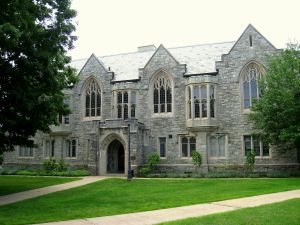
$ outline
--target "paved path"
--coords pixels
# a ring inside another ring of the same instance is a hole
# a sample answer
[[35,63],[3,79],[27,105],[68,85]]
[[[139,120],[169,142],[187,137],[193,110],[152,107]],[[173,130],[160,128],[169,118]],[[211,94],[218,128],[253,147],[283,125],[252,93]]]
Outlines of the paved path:
[[197,217],[217,213],[230,211],[242,208],[252,207],[279,202],[295,198],[300,198],[300,190],[292,190],[294,191],[289,191],[270,194],[242,198],[222,201],[204,204],[200,204],[188,206],[173,208],[151,211],[118,215],[74,220],[49,223],[45,223],[44,225],[149,225],[169,221],[188,218],[189,217]]
[[50,186],[31,190],[2,196],[0,196],[0,206],[3,205],[8,204],[27,199],[36,197],[50,193],[68,189],[84,185],[101,180],[106,178],[107,177],[91,176],[87,176],[89,177],[84,177],[80,180],[57,185]]

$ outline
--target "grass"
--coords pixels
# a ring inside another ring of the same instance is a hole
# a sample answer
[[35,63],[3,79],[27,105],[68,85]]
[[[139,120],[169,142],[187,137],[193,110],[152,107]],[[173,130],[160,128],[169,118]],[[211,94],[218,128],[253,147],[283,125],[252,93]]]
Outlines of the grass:
[[79,180],[80,179],[74,178],[63,178],[43,177],[33,177],[13,176],[0,176],[0,196],[14,193],[29,190],[48,186],[65,183],[77,180]]
[[261,225],[265,224],[278,225],[300,225],[300,199],[293,199],[287,201],[258,207],[242,209],[230,212],[222,213],[206,216],[175,221],[172,222],[162,223],[159,225],[222,225],[226,224],[235,225]]
[[[300,179],[293,178],[289,179],[168,179],[164,180],[160,179],[136,179],[130,182],[123,179],[114,178],[96,182],[91,184],[47,195],[0,207],[0,224],[17,224],[36,223],[84,218],[119,214],[175,207],[235,198],[250,196],[269,193],[296,189],[300,189]],[[11,217],[6,215],[13,215]]]

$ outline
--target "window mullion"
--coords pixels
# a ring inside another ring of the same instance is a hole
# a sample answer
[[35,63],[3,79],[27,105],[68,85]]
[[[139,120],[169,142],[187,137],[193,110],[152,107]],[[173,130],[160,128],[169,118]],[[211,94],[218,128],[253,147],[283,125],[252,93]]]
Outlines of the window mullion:
[[207,84],[207,97],[206,101],[207,107],[206,105],[207,109],[207,118],[210,119],[211,118],[210,105],[210,84]]
[[249,97],[250,99],[249,98],[250,104],[250,108],[252,105],[252,95],[251,86],[251,82],[252,80],[250,74],[249,76],[250,80],[249,81],[249,87],[248,85],[249,91]]
[[188,156],[189,158],[191,154],[190,153],[190,138],[186,138],[188,139],[187,145],[188,143],[187,151],[188,149]]
[[198,88],[199,94],[199,107],[198,105],[199,109],[200,118],[202,118],[202,92],[201,94],[202,90],[202,86],[200,86],[199,90]]
[[194,119],[195,117],[195,110],[194,112],[195,108],[194,97],[193,84],[191,87],[191,118]]
[[264,156],[263,155],[263,144],[261,140],[261,138],[259,144],[260,142],[260,157]]
[[127,94],[128,92],[128,104],[127,102],[128,106],[128,110],[127,108],[128,112],[128,118],[131,118],[131,90],[128,90]]
[[91,106],[92,102],[92,95],[90,92],[89,105],[89,114],[90,118],[91,116],[92,104]]
[[160,98],[161,94],[160,91],[161,93],[161,89],[159,85],[158,90],[158,113],[161,113],[161,96]]

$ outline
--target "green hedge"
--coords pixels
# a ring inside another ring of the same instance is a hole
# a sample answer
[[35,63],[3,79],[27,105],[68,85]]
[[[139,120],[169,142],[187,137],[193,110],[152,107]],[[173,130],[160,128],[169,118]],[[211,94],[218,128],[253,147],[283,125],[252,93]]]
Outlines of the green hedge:
[[7,169],[0,169],[0,175],[18,175],[37,176],[64,176],[73,177],[84,176],[88,176],[90,175],[89,171],[85,170],[75,170],[57,171],[52,171],[50,172],[42,170],[25,170]]
[[275,172],[248,173],[238,172],[220,172],[200,173],[166,173],[150,174],[146,174],[141,177],[154,178],[283,178],[296,177],[300,177],[300,172],[296,171],[290,172],[277,172],[273,171]]

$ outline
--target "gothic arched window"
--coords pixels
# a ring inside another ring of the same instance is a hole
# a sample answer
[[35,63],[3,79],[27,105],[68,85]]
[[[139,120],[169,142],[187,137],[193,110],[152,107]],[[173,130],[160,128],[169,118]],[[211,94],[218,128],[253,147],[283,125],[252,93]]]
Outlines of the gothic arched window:
[[97,82],[93,79],[91,79],[87,84],[85,91],[85,116],[88,117],[96,117],[101,116],[101,91],[100,87]]
[[244,70],[241,77],[243,98],[243,108],[245,109],[249,109],[253,104],[253,99],[259,99],[260,95],[260,92],[258,82],[262,75],[262,72],[256,63],[250,63]]
[[167,113],[172,112],[172,91],[171,80],[163,73],[162,73],[155,79],[153,89],[153,99],[154,113]]

